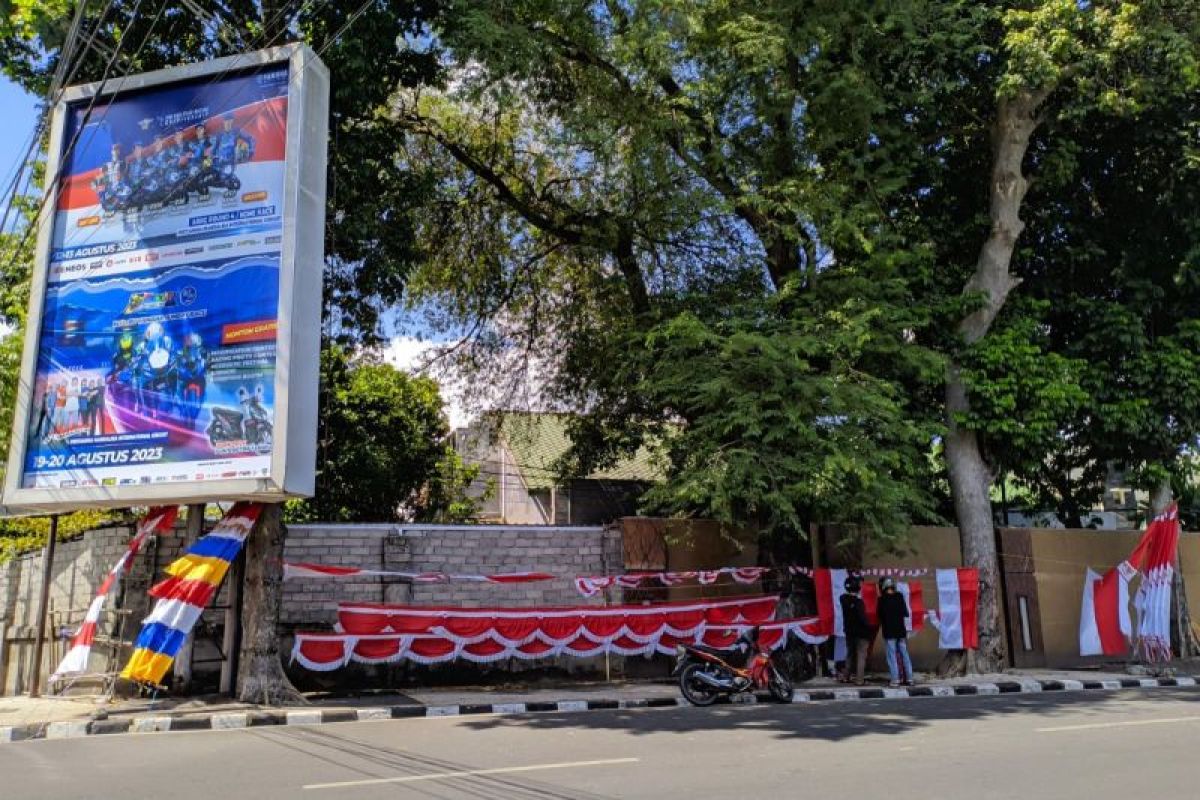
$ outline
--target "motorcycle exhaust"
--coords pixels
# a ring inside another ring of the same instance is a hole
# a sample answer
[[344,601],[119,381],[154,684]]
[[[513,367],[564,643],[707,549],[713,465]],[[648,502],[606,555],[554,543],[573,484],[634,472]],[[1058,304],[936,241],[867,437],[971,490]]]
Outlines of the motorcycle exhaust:
[[695,672],[694,677],[699,681],[717,689],[724,690],[732,690],[735,686],[734,678],[721,678],[705,672]]

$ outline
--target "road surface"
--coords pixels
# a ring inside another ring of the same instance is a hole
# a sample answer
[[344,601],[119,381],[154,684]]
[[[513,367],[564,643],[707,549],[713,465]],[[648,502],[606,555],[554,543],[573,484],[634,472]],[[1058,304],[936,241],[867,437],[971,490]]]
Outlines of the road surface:
[[764,705],[529,715],[417,719],[186,733],[101,736],[0,745],[0,797],[194,800],[394,798],[513,798],[519,800],[595,800],[599,798],[700,798],[893,797],[968,800],[1067,798],[1122,800],[1136,796],[1167,800],[1200,797],[1200,688],[1098,695],[1091,693],[939,698],[782,706]]

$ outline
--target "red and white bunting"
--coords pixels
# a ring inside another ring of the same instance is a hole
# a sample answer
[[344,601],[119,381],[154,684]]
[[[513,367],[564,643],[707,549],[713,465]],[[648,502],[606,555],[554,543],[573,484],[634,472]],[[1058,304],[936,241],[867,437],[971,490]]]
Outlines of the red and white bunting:
[[347,578],[390,577],[420,583],[437,583],[454,581],[495,583],[500,584],[534,582],[551,580],[557,577],[548,573],[531,571],[495,574],[456,574],[441,572],[424,572],[420,573],[386,570],[346,567],[302,562],[284,562],[284,580],[308,578]]
[[649,572],[628,573],[615,576],[579,576],[575,578],[576,589],[585,597],[590,597],[610,587],[617,586],[624,588],[638,588],[650,583],[658,583],[664,586],[676,586],[695,579],[702,585],[712,585],[723,575],[727,575],[739,584],[747,585],[760,581],[763,575],[774,570],[768,567],[724,567],[711,570]]
[[814,617],[771,621],[779,599],[770,596],[719,601],[602,607],[488,608],[473,609],[357,604],[342,604],[339,608],[339,631],[332,633],[297,633],[292,658],[310,670],[334,670],[352,661],[369,664],[409,660],[427,665],[455,660],[485,663],[511,658],[528,660],[561,656],[586,657],[610,653],[627,656],[671,653],[678,644],[703,643],[713,647],[729,648],[745,628],[759,627],[761,644],[772,649],[782,646],[790,633],[811,644],[826,640],[818,631],[819,620]]
[[148,538],[170,529],[178,515],[178,506],[151,508],[138,524],[136,532],[121,557],[109,571],[88,608],[83,622],[73,637],[70,649],[51,676],[52,680],[69,675],[87,672],[89,656],[107,597],[115,588],[120,578],[132,563]]

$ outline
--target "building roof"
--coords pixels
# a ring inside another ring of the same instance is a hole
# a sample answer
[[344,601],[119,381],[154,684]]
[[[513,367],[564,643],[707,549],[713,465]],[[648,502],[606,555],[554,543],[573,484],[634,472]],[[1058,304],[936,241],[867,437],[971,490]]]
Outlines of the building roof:
[[[532,490],[552,488],[557,482],[556,462],[569,451],[571,442],[567,429],[570,415],[557,413],[506,412],[500,418],[499,433],[507,445],[527,487]],[[662,479],[661,471],[655,467],[649,450],[643,446],[632,457],[620,459],[615,464],[580,477],[590,480],[631,481],[652,482]]]

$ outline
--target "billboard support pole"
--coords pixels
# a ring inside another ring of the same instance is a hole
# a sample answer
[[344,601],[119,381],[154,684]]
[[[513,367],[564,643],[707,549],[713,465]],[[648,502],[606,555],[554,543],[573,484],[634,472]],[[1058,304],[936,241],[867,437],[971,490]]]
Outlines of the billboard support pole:
[[36,637],[34,642],[29,697],[36,698],[41,696],[40,686],[42,669],[43,649],[46,632],[47,611],[52,574],[52,570],[58,532],[58,514],[53,514],[50,519],[49,535],[43,556],[43,568],[36,624]]
[[[190,691],[192,678],[192,662],[195,636],[194,628],[189,633],[174,662],[174,682],[176,691],[185,694]],[[187,505],[187,521],[183,545],[185,549],[203,535],[206,503],[196,503]]]

